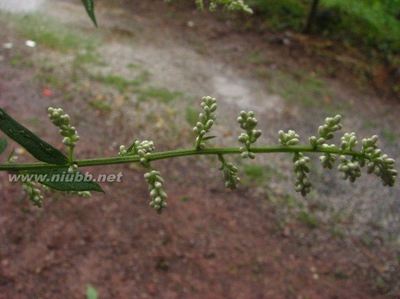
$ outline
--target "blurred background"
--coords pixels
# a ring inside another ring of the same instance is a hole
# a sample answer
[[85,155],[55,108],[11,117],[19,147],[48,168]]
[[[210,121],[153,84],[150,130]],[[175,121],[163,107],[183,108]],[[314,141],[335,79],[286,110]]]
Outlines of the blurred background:
[[[214,145],[235,145],[240,130],[236,122],[237,113],[243,109],[255,110],[263,134],[259,144],[277,144],[277,130],[295,129],[305,143],[326,117],[339,113],[344,117],[344,132],[355,131],[360,138],[378,134],[383,150],[399,161],[400,71],[400,0],[353,0],[248,0],[254,15],[220,10],[213,13],[197,10],[193,0],[168,1],[95,1],[99,29],[93,26],[80,1],[52,0],[0,1],[0,106],[40,136],[62,148],[61,138],[47,118],[46,107],[61,107],[69,114],[81,137],[76,151],[79,158],[116,155],[120,144],[130,144],[134,138],[154,140],[158,151],[192,146],[194,138],[191,129],[197,120],[201,96],[209,95],[217,98],[219,106]],[[383,187],[377,178],[365,174],[355,185],[342,181],[337,171],[325,172],[319,165],[318,156],[313,157],[312,176],[314,191],[305,199],[294,192],[291,157],[286,154],[257,156],[256,161],[243,161],[236,157],[228,157],[239,166],[242,183],[237,191],[226,190],[215,158],[184,158],[154,163],[165,177],[169,196],[168,207],[161,216],[148,207],[148,194],[141,167],[137,165],[113,166],[90,170],[94,173],[123,173],[123,183],[102,184],[106,193],[88,199],[48,192],[44,208],[39,210],[30,204],[19,185],[8,183],[7,174],[0,174],[0,298],[369,298],[399,298],[400,228],[400,192],[398,183],[392,188]],[[16,145],[11,144],[20,154],[20,161],[32,161],[31,157]]]

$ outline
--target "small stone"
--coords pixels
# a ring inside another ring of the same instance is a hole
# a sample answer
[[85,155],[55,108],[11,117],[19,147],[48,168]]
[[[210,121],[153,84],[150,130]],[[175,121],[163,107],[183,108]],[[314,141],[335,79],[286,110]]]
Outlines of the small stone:
[[36,42],[35,42],[31,40],[27,40],[25,43],[26,46],[32,48],[36,47]]

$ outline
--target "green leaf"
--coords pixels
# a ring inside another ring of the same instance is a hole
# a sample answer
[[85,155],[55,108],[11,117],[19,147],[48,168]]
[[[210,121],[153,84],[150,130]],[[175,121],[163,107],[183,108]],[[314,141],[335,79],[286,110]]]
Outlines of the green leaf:
[[33,156],[39,160],[47,163],[54,164],[67,164],[68,160],[66,156],[60,151],[49,144],[42,140],[7,114],[4,110],[0,108],[0,129],[8,136],[27,150]]
[[38,182],[46,186],[59,191],[76,191],[74,192],[87,191],[104,192],[100,185],[89,178],[85,178],[85,175],[80,172],[74,172],[72,173],[68,172],[68,168],[62,168],[58,169],[39,169],[35,169],[27,171],[21,171],[20,174],[30,176],[29,178]]
[[86,299],[98,299],[99,297],[98,298],[98,293],[96,289],[90,285],[88,285],[86,291]]
[[7,148],[8,142],[7,144],[7,139],[5,138],[0,138],[0,154],[2,154],[5,150]]
[[218,136],[205,136],[205,138],[204,136],[202,140],[205,141],[213,139],[217,137]]
[[87,13],[93,22],[96,27],[98,26],[95,14],[94,5],[94,1],[92,0],[82,0],[82,2],[85,8]]

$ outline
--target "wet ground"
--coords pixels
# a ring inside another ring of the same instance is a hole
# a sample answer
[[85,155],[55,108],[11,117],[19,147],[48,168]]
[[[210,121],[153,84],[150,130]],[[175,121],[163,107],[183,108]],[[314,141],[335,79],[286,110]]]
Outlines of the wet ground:
[[[4,206],[2,213],[1,292],[7,298],[27,298],[30,293],[42,298],[81,298],[87,284],[93,284],[104,298],[328,298],[370,298],[398,294],[396,279],[399,220],[399,188],[384,189],[376,178],[365,176],[354,186],[340,180],[336,171],[326,175],[315,161],[313,180],[316,189],[306,201],[293,192],[290,157],[282,155],[258,157],[256,165],[242,164],[243,184],[237,192],[225,192],[216,167],[206,159],[163,162],[159,166],[169,179],[170,208],[160,217],[147,207],[147,196],[140,168],[124,167],[124,186],[105,186],[107,194],[88,200],[65,198],[59,201],[50,201],[41,212],[16,200],[22,196],[19,186],[3,184]],[[4,31],[0,34],[1,42],[12,42],[15,46],[10,50],[3,49],[0,76],[0,104],[44,136],[59,143],[55,130],[50,130],[44,114],[46,106],[55,105],[65,108],[76,122],[82,139],[77,152],[83,157],[115,154],[119,144],[128,144],[132,138],[153,138],[160,149],[192,145],[190,128],[201,96],[210,95],[217,97],[220,103],[218,123],[215,130],[218,144],[234,144],[239,131],[234,119],[241,109],[256,110],[263,132],[262,143],[275,144],[278,129],[296,129],[306,141],[326,115],[343,113],[346,131],[356,131],[360,136],[381,135],[383,148],[392,156],[399,157],[397,119],[400,112],[397,103],[351,87],[343,80],[333,80],[298,66],[288,50],[270,46],[251,34],[245,35],[235,32],[227,20],[159,2],[150,5],[143,1],[113,4],[98,2],[99,29],[94,29],[79,3],[68,1],[49,1],[35,7],[39,10],[24,18],[3,14]],[[0,6],[15,11],[19,9],[9,1],[2,0]],[[32,49],[24,46],[25,39],[34,39],[38,46]],[[288,71],[283,65],[289,64],[297,71]]]

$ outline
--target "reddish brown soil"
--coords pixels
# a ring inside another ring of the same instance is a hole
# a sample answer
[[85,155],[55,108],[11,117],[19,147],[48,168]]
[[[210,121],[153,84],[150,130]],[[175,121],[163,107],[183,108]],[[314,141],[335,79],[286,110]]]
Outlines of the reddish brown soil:
[[[141,171],[122,166],[105,168],[106,172],[124,170],[123,184],[105,185],[106,195],[96,195],[89,199],[49,195],[44,208],[38,210],[25,201],[20,186],[7,183],[5,174],[1,174],[0,251],[0,299],[39,298],[83,298],[87,284],[95,286],[102,298],[244,298],[384,298],[373,284],[380,271],[380,261],[373,251],[353,240],[333,238],[321,227],[314,231],[294,221],[283,230],[279,228],[273,206],[262,196],[255,194],[243,187],[235,192],[224,191],[220,179],[209,175],[201,166],[193,166],[189,172],[185,161],[172,161],[159,164],[163,173],[168,174],[169,208],[160,216],[148,207],[147,188],[143,182]],[[45,107],[62,101],[58,97],[42,98],[42,87],[34,84],[32,70],[12,68],[4,63],[0,71],[0,106],[44,137],[57,144],[58,140],[54,129],[47,129]],[[81,116],[80,123],[82,135],[91,137],[82,141],[79,148],[80,157],[113,153],[103,136],[115,136],[120,128],[104,126],[100,118],[90,117],[83,118],[84,110],[73,113]],[[76,102],[71,102],[71,110],[78,107]],[[32,116],[36,116],[41,122],[32,122]]]

